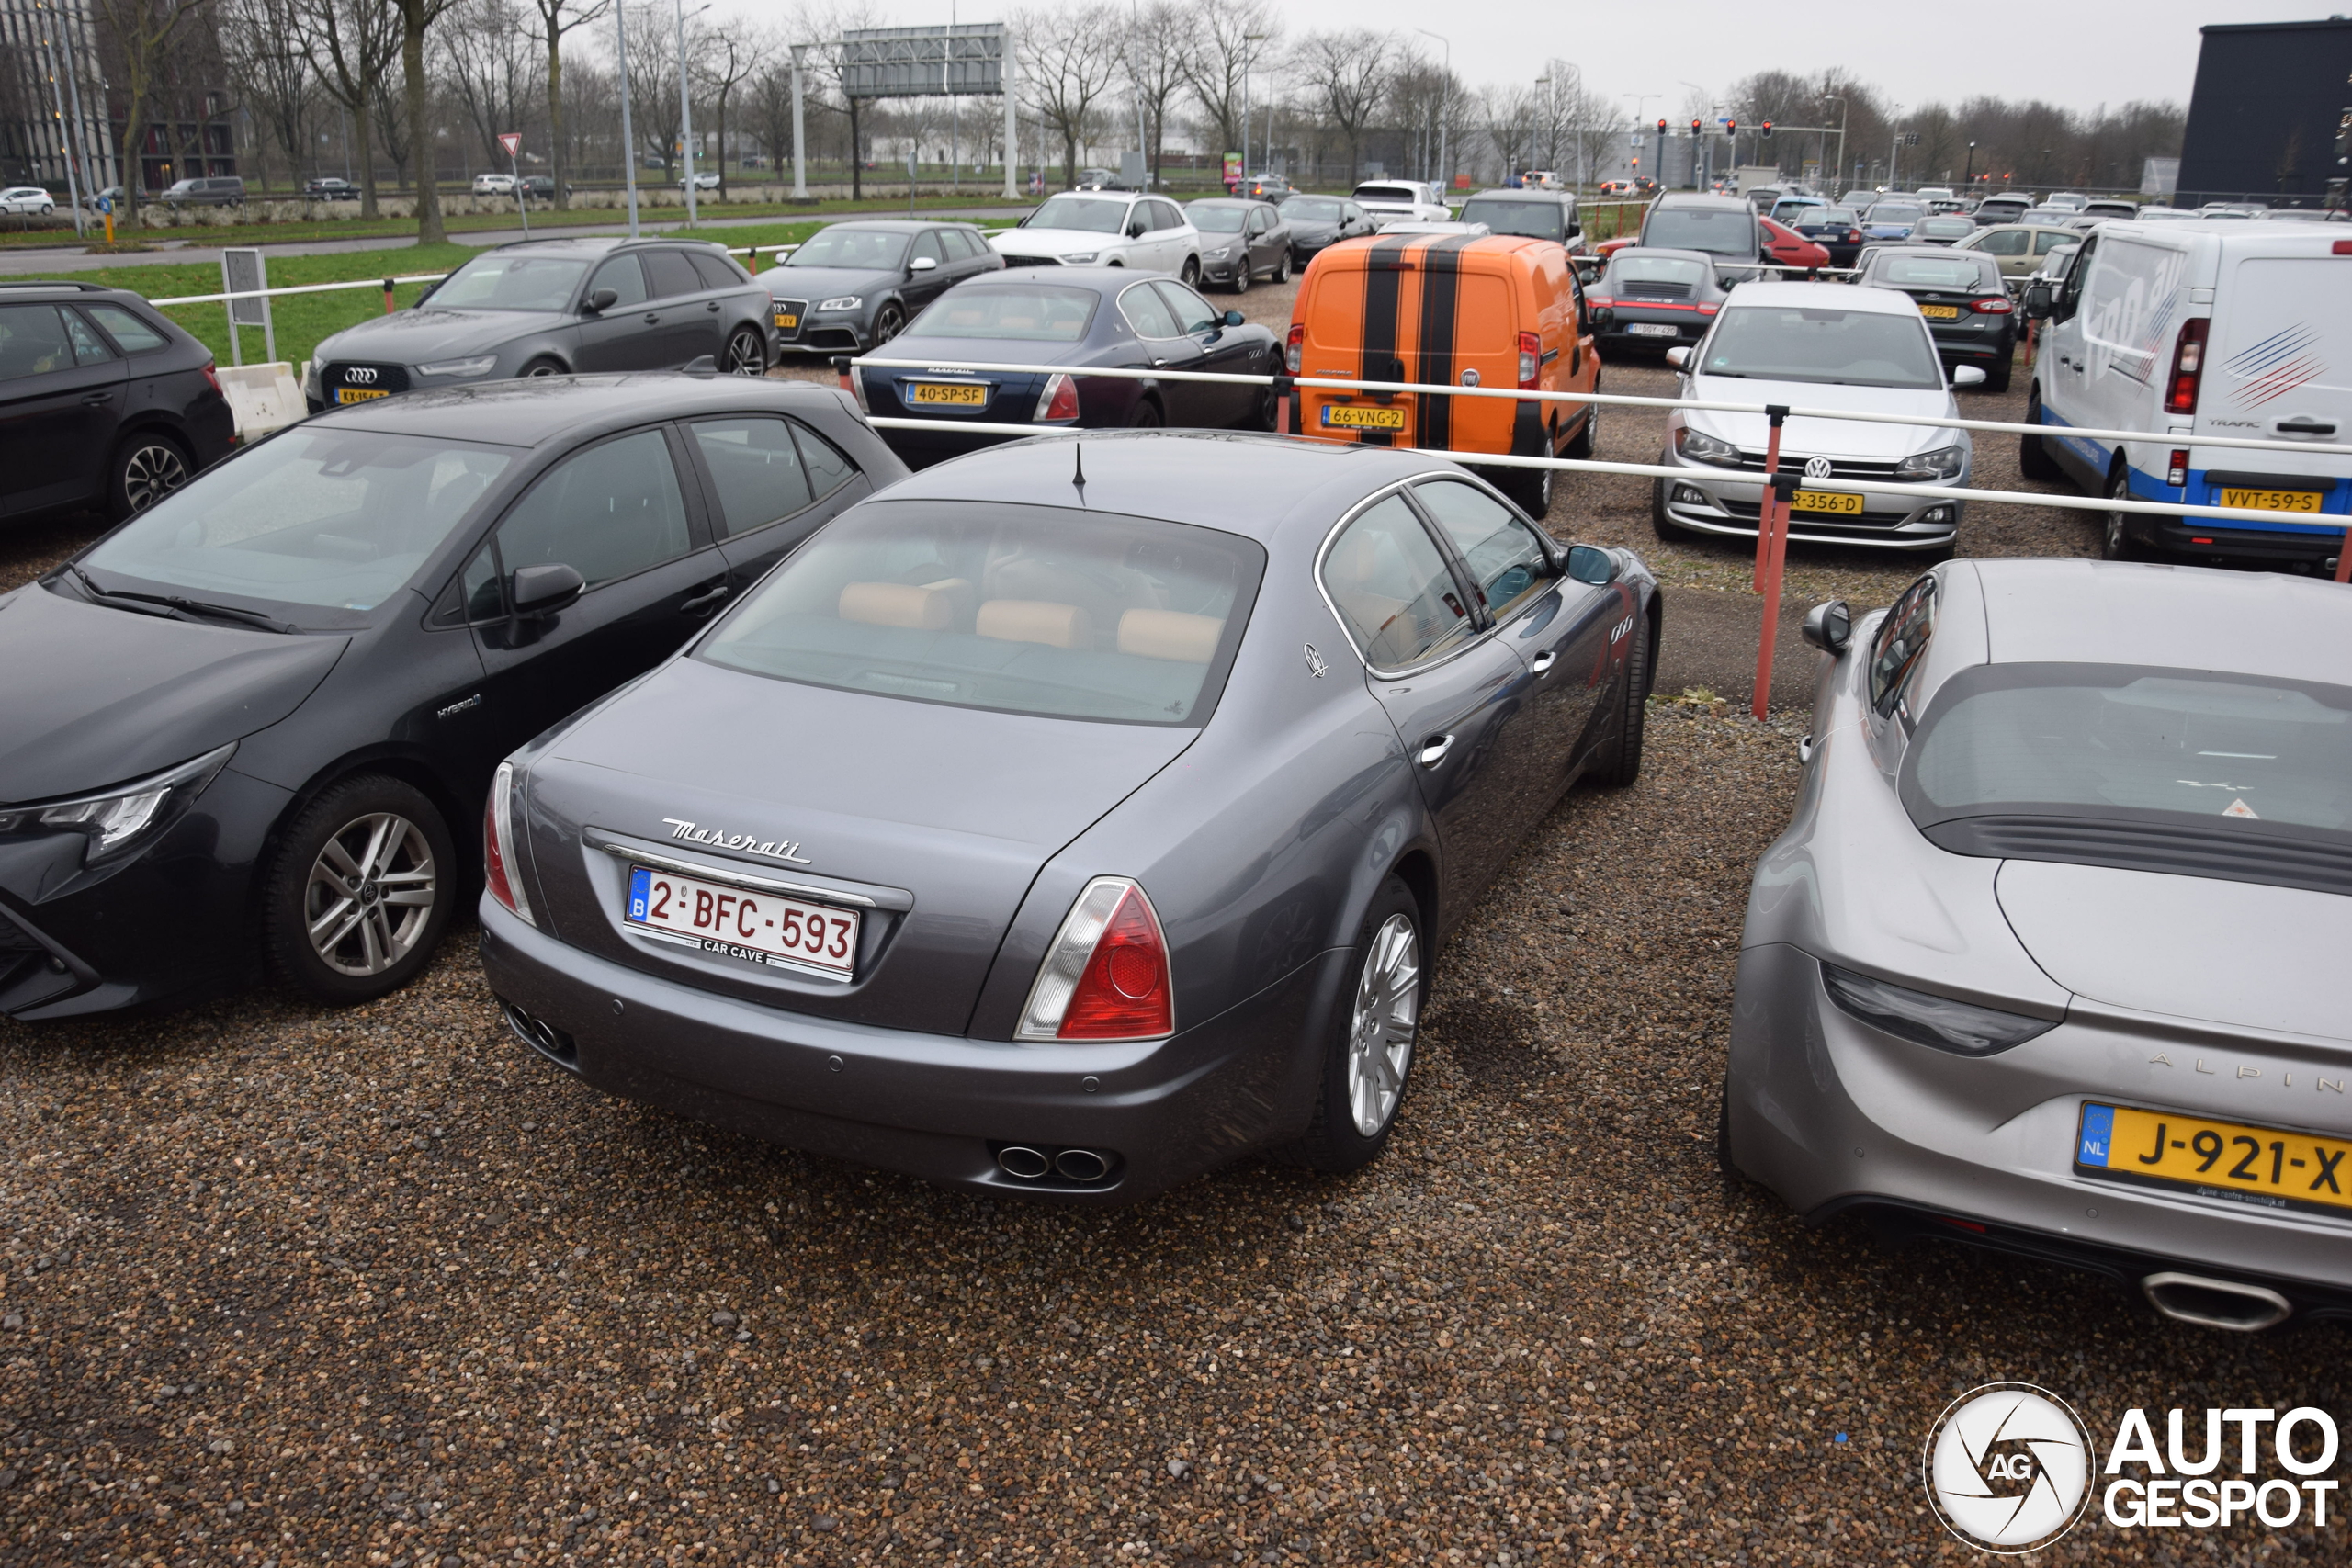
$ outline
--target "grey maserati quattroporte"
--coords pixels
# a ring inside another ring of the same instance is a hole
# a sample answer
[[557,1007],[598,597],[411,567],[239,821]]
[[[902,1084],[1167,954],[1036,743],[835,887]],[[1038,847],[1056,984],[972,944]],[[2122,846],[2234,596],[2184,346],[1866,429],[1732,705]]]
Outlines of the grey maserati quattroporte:
[[1723,1126],[1725,1158],[1815,1220],[1859,1210],[1883,1233],[1946,1238],[2084,1268],[2137,1286],[2167,1316],[2217,1327],[2259,1329],[2298,1313],[2352,1317],[2352,1017],[2344,1005],[2352,920],[2352,599],[2331,582],[2199,569],[2047,559],[1954,561],[1928,573],[1849,636],[1842,604],[1816,609],[1806,635],[1826,649],[1795,818],[1756,872],[1741,953]]
[[1405,1094],[1431,955],[1529,831],[1577,777],[1631,782],[1660,608],[1654,579],[1631,553],[1555,544],[1482,483],[1442,458],[1369,447],[1311,448],[1247,434],[1141,433],[1031,440],[946,462],[846,510],[672,660],[507,760],[490,803],[481,943],[491,985],[524,1041],[593,1085],[798,1146],[963,1186],[1129,1201],[1259,1149],[1327,1170],[1357,1168],[1381,1152]]

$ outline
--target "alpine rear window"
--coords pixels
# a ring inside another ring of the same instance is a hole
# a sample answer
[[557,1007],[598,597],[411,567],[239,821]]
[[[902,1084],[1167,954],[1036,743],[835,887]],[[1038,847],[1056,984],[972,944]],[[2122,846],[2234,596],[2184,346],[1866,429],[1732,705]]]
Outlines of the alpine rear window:
[[1936,694],[1908,750],[1901,786],[1906,809],[1924,832],[1957,852],[2136,865],[2150,869],[2301,886],[2352,877],[2352,687],[2212,671],[2103,664],[2035,663],[1982,666],[1956,673]]
[[847,512],[768,577],[694,653],[707,662],[779,680],[918,701],[1073,719],[1193,727],[1205,723],[1222,688],[1262,572],[1265,554],[1253,541],[1217,530],[1105,513],[997,503],[875,501]]

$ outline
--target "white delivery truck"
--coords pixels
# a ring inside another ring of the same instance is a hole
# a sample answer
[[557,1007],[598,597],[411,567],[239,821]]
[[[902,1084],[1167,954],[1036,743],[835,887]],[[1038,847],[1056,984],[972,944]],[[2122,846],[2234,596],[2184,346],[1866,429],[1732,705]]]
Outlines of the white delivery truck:
[[[2242,523],[2116,513],[2108,516],[2104,554],[2120,559],[2158,551],[2177,556],[2264,558],[2300,568],[2333,567],[2352,518],[2352,458],[2338,454],[2200,446],[2199,436],[2340,445],[2352,441],[2352,224],[2259,220],[2164,225],[2103,222],[2094,230],[2059,288],[2030,287],[2024,313],[2041,321],[2025,422],[2052,427],[2052,435],[2021,437],[2020,465],[2029,479],[2072,478],[2094,493],[2112,498],[2251,508],[2263,515]],[[2120,442],[2065,433],[2068,427],[2144,433],[2146,439]]]

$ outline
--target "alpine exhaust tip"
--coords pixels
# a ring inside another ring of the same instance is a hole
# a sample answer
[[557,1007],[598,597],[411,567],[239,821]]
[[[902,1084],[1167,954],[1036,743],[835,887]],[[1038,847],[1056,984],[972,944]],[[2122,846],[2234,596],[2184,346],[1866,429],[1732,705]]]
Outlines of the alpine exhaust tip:
[[2260,1332],[2279,1325],[2292,1314],[2292,1304],[2276,1291],[2245,1283],[2165,1270],[2146,1276],[2140,1283],[2149,1302],[2160,1314],[2174,1320],[2204,1327],[2244,1333]]

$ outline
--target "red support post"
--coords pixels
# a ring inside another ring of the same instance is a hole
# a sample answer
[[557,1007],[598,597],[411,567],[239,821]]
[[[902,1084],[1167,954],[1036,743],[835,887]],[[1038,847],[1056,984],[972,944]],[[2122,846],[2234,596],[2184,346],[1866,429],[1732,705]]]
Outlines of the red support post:
[[1767,405],[1770,423],[1765,488],[1759,502],[1758,591],[1763,600],[1758,665],[1752,705],[1753,716],[1760,722],[1767,716],[1788,531],[1786,505],[1778,495],[1779,457],[1781,430],[1788,411],[1784,405]]
[[382,281],[384,303],[384,313],[388,315],[395,312],[394,279],[387,278]]
[[2339,552],[2334,581],[2340,584],[2352,582],[2352,526],[2348,526],[2339,544]]

